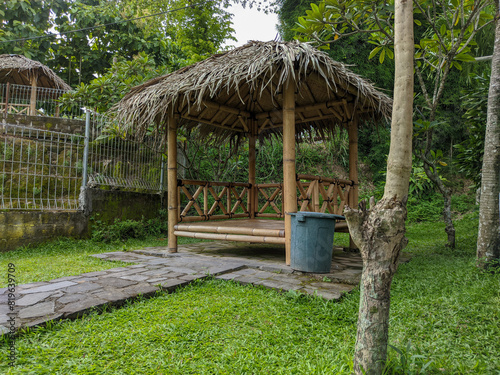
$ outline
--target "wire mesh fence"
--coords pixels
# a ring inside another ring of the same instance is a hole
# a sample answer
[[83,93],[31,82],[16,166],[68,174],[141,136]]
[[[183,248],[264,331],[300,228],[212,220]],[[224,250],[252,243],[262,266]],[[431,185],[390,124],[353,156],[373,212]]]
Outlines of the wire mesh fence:
[[92,112],[89,157],[89,186],[107,186],[113,188],[120,188],[124,190],[142,192],[160,192],[166,190],[165,175],[166,160],[160,143],[152,137],[146,137],[143,141],[139,142],[124,134],[118,124],[108,117]]
[[83,154],[84,136],[57,132],[10,124],[2,124],[0,128],[0,208],[16,210],[69,210],[78,208],[78,200],[82,179]]
[[71,100],[61,100],[61,97],[67,92],[64,90],[39,87],[34,87],[7,83],[5,84],[0,84],[0,112],[7,114],[17,114],[35,116],[43,116],[69,118],[73,119],[78,118],[83,119],[85,115],[82,107],[82,103]]
[[155,193],[166,191],[165,175],[166,160],[159,142],[150,136],[139,142],[124,134],[116,122],[105,116],[89,111],[86,116],[86,134],[71,134],[12,124],[0,124],[0,209],[23,210],[72,210],[80,208],[79,197],[82,186],[138,192]]

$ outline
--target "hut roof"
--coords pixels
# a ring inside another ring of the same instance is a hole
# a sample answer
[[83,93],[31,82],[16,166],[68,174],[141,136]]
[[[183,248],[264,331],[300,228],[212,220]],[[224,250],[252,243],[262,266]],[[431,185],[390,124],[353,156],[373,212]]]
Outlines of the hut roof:
[[31,86],[31,79],[35,74],[37,77],[37,86],[40,87],[53,88],[65,90],[71,90],[71,87],[67,84],[49,68],[39,62],[26,58],[25,56],[13,54],[0,54],[0,83],[5,83],[9,82],[13,84],[26,85]]
[[262,42],[252,41],[243,46],[225,53],[214,55],[207,59],[164,76],[158,77],[132,89],[113,109],[125,129],[133,130],[140,137],[152,124],[156,124],[158,130],[163,130],[169,115],[179,115],[179,126],[198,126],[216,136],[224,138],[247,133],[249,120],[255,120],[260,137],[282,131],[283,86],[290,78],[296,88],[296,129],[298,134],[314,129],[322,135],[339,125],[346,126],[355,110],[361,120],[379,121],[390,117],[392,100],[366,80],[347,69],[344,64],[334,61],[326,54],[306,43],[294,42]]

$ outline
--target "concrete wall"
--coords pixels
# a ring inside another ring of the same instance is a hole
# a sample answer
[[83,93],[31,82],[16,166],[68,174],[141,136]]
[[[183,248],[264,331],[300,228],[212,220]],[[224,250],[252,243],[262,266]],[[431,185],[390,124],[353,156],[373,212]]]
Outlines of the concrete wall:
[[30,126],[39,129],[47,130],[72,134],[85,134],[85,120],[77,120],[61,118],[37,116],[18,115],[10,114],[6,116],[2,116],[2,123],[17,124],[15,125]]
[[12,250],[18,247],[34,243],[41,243],[58,237],[65,236],[80,238],[88,235],[88,220],[82,212],[33,211],[29,212],[5,211],[0,212],[0,252]]
[[132,220],[151,219],[157,216],[158,212],[161,208],[166,208],[166,197],[164,200],[159,194],[149,194],[119,191],[113,190],[87,189],[89,206],[87,208],[89,216],[99,216],[99,220],[105,223],[111,224],[118,218],[122,220]]
[[88,204],[86,212],[78,211],[29,211],[25,212],[11,211],[0,211],[0,252],[10,251],[21,246],[45,242],[58,237],[66,237],[81,238],[90,236],[92,223],[89,218],[93,217],[105,223],[113,223],[115,219],[126,220],[130,219],[135,220],[155,218],[159,209],[165,206],[166,200],[159,195],[117,191],[108,191],[97,189],[88,189],[87,193],[88,199]]
[[[29,211],[25,212],[9,211],[0,211],[0,252],[9,251],[21,246],[43,242],[60,237],[73,237],[78,238],[90,236],[92,223],[90,217],[98,218],[101,222],[112,224],[116,219],[125,220],[137,220],[154,218],[162,207],[166,209],[166,200],[157,194],[150,194],[127,192],[115,190],[87,189],[87,205],[84,211],[61,212],[57,211]],[[85,134],[85,121],[49,117],[18,115],[10,114],[2,117],[2,123],[7,123],[72,134]]]

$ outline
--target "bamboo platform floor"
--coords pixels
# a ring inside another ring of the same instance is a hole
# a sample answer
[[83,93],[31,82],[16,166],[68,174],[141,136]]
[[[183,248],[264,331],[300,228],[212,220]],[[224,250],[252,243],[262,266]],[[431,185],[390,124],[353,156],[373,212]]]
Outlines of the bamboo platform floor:
[[[233,219],[227,220],[177,223],[174,234],[181,237],[187,237],[210,240],[221,240],[243,242],[249,242],[273,244],[284,244],[285,238],[285,227],[284,220],[258,219]],[[344,222],[340,222],[336,224],[336,232],[346,232],[348,225]]]

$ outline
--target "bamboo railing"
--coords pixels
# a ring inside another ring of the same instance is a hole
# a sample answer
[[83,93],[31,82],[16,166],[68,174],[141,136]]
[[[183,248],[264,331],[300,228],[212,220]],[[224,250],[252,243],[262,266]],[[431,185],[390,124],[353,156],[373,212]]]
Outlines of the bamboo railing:
[[[284,218],[283,199],[283,183],[270,183],[256,184],[242,183],[189,180],[178,180],[179,222],[203,221],[238,218]],[[352,194],[356,186],[353,181],[333,178],[326,178],[319,176],[300,174],[296,176],[297,200],[297,211],[305,211],[327,213],[342,215],[345,206],[351,204]],[[249,196],[254,198],[249,201]]]
[[[200,221],[237,218],[250,218],[250,213],[247,205],[248,201],[248,194],[251,184],[247,183],[219,182],[192,180],[178,180],[178,201],[181,208],[178,220],[181,222]],[[183,209],[183,203],[186,203]]]
[[[351,194],[355,185],[353,181],[341,179],[330,178],[326,178],[319,176],[300,174],[296,176],[297,198],[297,211],[305,211],[327,213],[342,215],[345,206],[350,204]],[[279,218],[283,217],[282,192],[282,184],[276,183],[256,184],[258,206],[255,213],[255,217],[275,217]]]

